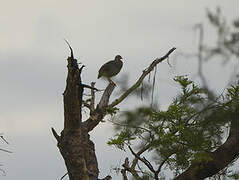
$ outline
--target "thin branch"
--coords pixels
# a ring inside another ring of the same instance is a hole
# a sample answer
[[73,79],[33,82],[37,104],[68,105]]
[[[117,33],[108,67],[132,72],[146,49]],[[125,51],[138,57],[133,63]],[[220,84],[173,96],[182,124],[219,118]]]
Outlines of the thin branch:
[[153,107],[154,91],[155,89],[155,83],[157,70],[157,66],[155,66],[154,71],[153,81],[152,88],[151,101],[151,107]]
[[57,141],[58,143],[60,141],[60,137],[54,129],[53,126],[51,129],[53,134]]
[[[135,156],[135,158],[132,163],[131,167],[134,168],[135,168],[135,167],[138,162],[138,157],[140,157],[140,155],[150,148],[151,144],[147,144],[149,145],[144,146],[144,148],[143,148],[135,154],[138,156]],[[130,146],[129,148],[131,148]]]
[[[95,108],[95,93],[93,89],[91,89],[91,97],[90,110],[90,114],[92,114],[94,112]],[[91,87],[94,88],[95,84],[95,82],[91,82]]]
[[167,157],[160,163],[160,164],[156,172],[158,175],[159,173],[160,172],[162,167],[171,155]]
[[74,59],[73,50],[70,45],[68,41],[65,39],[63,40],[66,42],[70,49],[71,53],[71,58]]
[[85,88],[86,88],[97,91],[101,91],[96,88],[85,84],[84,84],[80,84]]
[[151,164],[145,157],[143,158],[142,159],[138,153],[136,154],[129,145],[128,147],[133,155],[147,166],[151,172],[155,173],[156,172]]
[[0,148],[0,151],[3,151],[8,153],[12,153],[13,152]]
[[138,88],[144,79],[154,68],[157,64],[168,58],[171,53],[175,50],[177,49],[174,47],[171,49],[170,49],[166,55],[160,58],[155,59],[146,70],[144,70],[142,74],[134,85],[132,86],[124,93],[117,99],[110,104],[109,107],[113,107],[117,105],[122,102],[125,98],[137,88]]
[[131,173],[137,180],[141,180],[141,179],[136,170],[133,168],[129,166],[129,162],[128,158],[126,158],[124,164],[122,166],[124,167],[125,171],[127,171]]
[[99,123],[103,118],[106,113],[106,108],[108,107],[109,99],[115,87],[116,86],[112,83],[109,83],[104,92],[95,110],[94,111],[86,121],[84,121],[82,125],[86,128],[88,132],[92,131]]
[[66,177],[67,174],[68,176],[68,172],[64,174],[60,179],[61,180],[65,179],[63,178]]
[[6,144],[10,144],[9,143],[2,135],[0,137]]

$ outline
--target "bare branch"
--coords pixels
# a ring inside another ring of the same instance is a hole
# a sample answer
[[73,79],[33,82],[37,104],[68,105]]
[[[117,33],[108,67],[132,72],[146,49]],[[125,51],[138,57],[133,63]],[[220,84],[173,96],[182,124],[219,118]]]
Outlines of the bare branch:
[[80,84],[85,88],[86,88],[97,91],[101,91],[96,88],[85,84],[84,84]]
[[137,180],[141,180],[143,178],[140,178],[140,177],[135,169],[129,166],[129,162],[128,158],[126,158],[124,164],[122,165],[124,168],[124,170],[130,172]]
[[74,59],[73,50],[70,45],[68,41],[65,39],[63,40],[66,42],[70,49],[71,53],[71,58]]
[[13,152],[0,148],[0,151],[3,151],[8,153],[12,153]]
[[137,153],[137,154],[134,152],[130,146],[128,146],[128,147],[133,155],[147,166],[151,172],[155,173],[156,172],[151,164],[145,157],[143,158],[140,157],[140,154]]
[[[91,97],[90,110],[90,114],[92,114],[94,112],[95,108],[95,93],[93,89],[91,89]],[[95,82],[91,82],[91,87],[94,88],[95,84]]]
[[68,172],[64,174],[60,179],[61,180],[63,180],[68,174]]
[[111,83],[109,83],[102,96],[99,103],[94,111],[89,118],[84,123],[83,121],[83,125],[87,130],[88,132],[94,129],[99,123],[102,120],[106,113],[106,108],[108,107],[109,99],[115,87],[115,84]]
[[98,105],[97,104],[97,108],[101,109],[105,109],[108,105],[110,96],[112,93],[115,87],[115,84],[111,83],[109,83],[109,84],[105,90],[102,96]]
[[[140,158],[137,158],[141,156],[140,155],[150,148],[151,145],[149,144],[145,146],[143,146],[145,147],[141,149],[141,150],[137,152],[135,158],[132,163],[131,167],[134,168],[135,168],[136,164],[138,163],[138,159]],[[130,152],[134,151],[132,149],[129,145],[129,149],[131,149],[132,151]],[[134,155],[133,152],[132,154]]]
[[60,141],[60,137],[54,129],[55,128],[51,128],[53,134],[57,141],[58,143]]
[[10,144],[9,143],[3,136],[2,134],[0,137],[6,144]]
[[137,88],[138,88],[146,76],[155,68],[157,64],[168,58],[171,53],[177,48],[173,47],[174,48],[170,49],[168,53],[164,56],[160,58],[155,59],[146,70],[144,70],[142,74],[134,85],[133,85],[124,93],[117,99],[110,104],[109,107],[113,107],[117,105],[122,102],[125,98]]

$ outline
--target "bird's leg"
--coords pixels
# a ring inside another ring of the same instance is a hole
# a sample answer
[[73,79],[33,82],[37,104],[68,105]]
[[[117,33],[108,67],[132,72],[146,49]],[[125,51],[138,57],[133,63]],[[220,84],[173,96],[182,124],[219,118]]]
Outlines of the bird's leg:
[[114,85],[115,86],[117,85],[109,78],[107,78],[110,84]]

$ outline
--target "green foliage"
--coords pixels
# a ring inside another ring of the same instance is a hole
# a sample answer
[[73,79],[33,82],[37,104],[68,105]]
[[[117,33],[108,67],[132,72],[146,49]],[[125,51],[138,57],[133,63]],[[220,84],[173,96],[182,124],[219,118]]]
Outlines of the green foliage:
[[107,108],[106,111],[106,113],[111,115],[112,116],[116,114],[117,114],[117,113],[119,110],[119,108],[115,107],[110,107],[112,108]]
[[159,110],[148,107],[141,107],[132,112],[132,111],[125,112],[119,120],[117,128],[118,134],[113,138],[109,140],[108,145],[114,145],[120,149],[124,149],[125,145],[131,144],[136,145],[140,148],[146,145],[150,145],[149,151],[155,156],[155,163],[160,164],[163,162],[172,170],[184,170],[190,166],[192,162],[207,162],[211,160],[210,153],[222,144],[222,135],[225,135],[226,125],[233,123],[233,117],[239,117],[238,113],[239,107],[239,84],[232,86],[228,89],[226,94],[213,101],[210,101],[205,91],[197,86],[194,82],[190,80],[185,76],[177,76],[174,80],[181,86],[181,93],[175,98],[166,111]]

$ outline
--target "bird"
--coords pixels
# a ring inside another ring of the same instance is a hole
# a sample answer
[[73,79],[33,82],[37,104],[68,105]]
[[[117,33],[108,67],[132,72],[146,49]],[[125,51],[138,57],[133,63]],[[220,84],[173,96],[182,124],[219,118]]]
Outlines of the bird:
[[103,77],[107,78],[109,82],[115,84],[110,78],[117,75],[120,71],[122,69],[123,63],[121,60],[123,58],[119,55],[116,55],[114,60],[112,60],[108,62],[101,66],[100,70],[99,68],[98,79],[102,77]]

